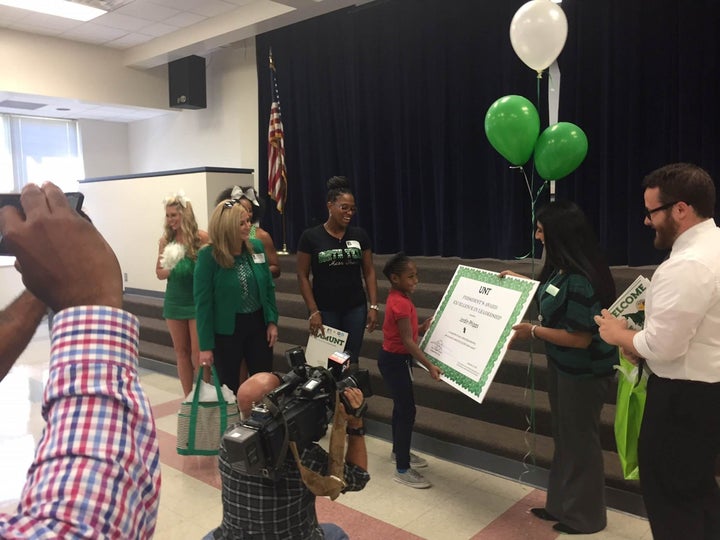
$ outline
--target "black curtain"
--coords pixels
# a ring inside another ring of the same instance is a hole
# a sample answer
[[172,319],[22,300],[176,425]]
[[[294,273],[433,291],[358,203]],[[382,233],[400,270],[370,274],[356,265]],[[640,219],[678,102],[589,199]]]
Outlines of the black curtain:
[[[484,133],[484,113],[497,98],[510,94],[523,95],[538,105],[543,130],[547,125],[547,76],[540,80],[516,56],[509,41],[509,23],[523,0],[378,0],[359,7],[341,10],[256,37],[259,89],[260,187],[267,188],[267,127],[271,96],[267,53],[272,47],[282,105],[288,175],[285,235],[288,248],[293,252],[302,229],[326,219],[325,182],[331,175],[346,175],[352,180],[359,212],[354,221],[369,232],[376,254],[404,250],[410,254],[511,259],[529,253],[533,230],[528,189],[523,176],[492,149]],[[568,17],[568,40],[558,62],[562,74],[559,119],[580,125],[589,137],[589,155],[575,173],[557,182],[558,197],[574,199],[589,214],[612,264],[654,264],[663,256],[652,249],[652,232],[643,227],[642,176],[668,162],[689,161],[702,165],[714,176],[720,175],[720,68],[718,64],[720,9],[714,0],[564,0],[561,6]],[[262,222],[280,246],[283,236],[282,219],[273,209]],[[530,163],[525,168],[535,190],[541,184]]]

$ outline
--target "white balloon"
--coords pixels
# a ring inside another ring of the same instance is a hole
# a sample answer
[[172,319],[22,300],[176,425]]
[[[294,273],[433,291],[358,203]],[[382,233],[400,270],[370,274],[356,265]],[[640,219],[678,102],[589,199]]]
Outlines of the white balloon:
[[511,21],[510,30],[510,37],[513,49],[521,60],[531,68],[539,72],[549,67],[555,60],[563,49],[567,36],[567,19],[562,9],[556,4],[548,0],[531,0],[519,8]]

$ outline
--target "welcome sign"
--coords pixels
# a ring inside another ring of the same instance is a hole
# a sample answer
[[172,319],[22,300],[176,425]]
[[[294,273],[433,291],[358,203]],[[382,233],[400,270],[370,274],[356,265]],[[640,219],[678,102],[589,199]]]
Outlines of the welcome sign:
[[641,275],[623,292],[609,309],[610,313],[617,318],[621,317],[626,319],[628,328],[634,330],[642,330],[644,325],[645,313],[645,297],[650,284],[650,280]]

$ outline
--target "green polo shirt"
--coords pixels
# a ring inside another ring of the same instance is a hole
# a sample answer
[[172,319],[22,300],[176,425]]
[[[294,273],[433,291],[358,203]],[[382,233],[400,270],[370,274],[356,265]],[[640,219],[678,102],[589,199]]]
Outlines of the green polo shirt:
[[547,356],[565,374],[584,378],[614,374],[613,365],[619,363],[617,347],[609,345],[600,338],[597,325],[592,317],[600,314],[602,307],[597,299],[592,284],[581,274],[557,274],[539,287],[537,294],[543,326],[574,332],[588,332],[592,334],[592,340],[588,348],[583,349],[564,347],[545,342]]

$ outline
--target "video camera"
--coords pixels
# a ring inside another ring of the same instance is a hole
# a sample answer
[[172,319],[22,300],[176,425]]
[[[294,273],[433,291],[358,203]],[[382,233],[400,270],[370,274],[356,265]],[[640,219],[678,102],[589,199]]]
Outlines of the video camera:
[[233,470],[245,475],[266,477],[274,480],[278,479],[286,457],[289,441],[295,442],[299,453],[324,436],[335,409],[335,397],[338,392],[348,414],[360,417],[365,412],[366,402],[357,410],[351,407],[342,394],[346,388],[359,388],[366,398],[372,395],[368,371],[359,369],[343,372],[336,378],[327,368],[307,365],[302,347],[296,347],[284,353],[292,370],[283,376],[280,386],[266,395],[261,403],[253,405],[251,416],[232,427],[223,436],[225,455]]

